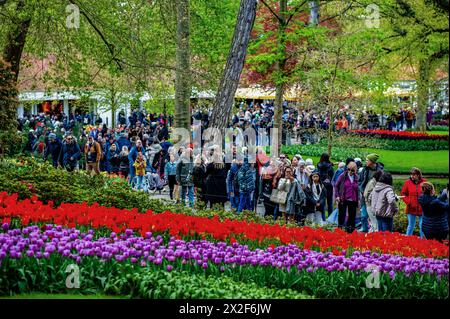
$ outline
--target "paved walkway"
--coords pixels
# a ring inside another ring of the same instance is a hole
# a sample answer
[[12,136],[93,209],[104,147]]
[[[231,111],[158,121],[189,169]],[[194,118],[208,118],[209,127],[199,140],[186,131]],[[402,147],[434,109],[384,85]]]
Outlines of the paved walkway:
[[[160,195],[159,192],[153,193],[155,194],[150,194],[149,197],[151,199],[159,199],[165,201],[169,203],[174,203],[174,201],[170,200],[170,197],[168,192],[168,187],[163,190],[167,190],[166,192],[163,191]],[[264,216],[265,211],[264,206],[263,204],[258,204],[257,207],[257,214],[260,216]],[[231,206],[230,202],[226,202],[225,205],[225,211],[231,211]]]

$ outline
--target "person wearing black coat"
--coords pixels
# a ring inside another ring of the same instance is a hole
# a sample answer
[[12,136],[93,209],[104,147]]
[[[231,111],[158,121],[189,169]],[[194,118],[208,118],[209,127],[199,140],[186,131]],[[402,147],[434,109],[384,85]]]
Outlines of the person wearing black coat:
[[206,167],[203,159],[200,154],[196,159],[194,163],[193,174],[193,180],[194,186],[196,190],[197,199],[207,204],[206,195],[205,197],[206,189],[205,177],[206,171]]
[[205,179],[205,183],[206,189],[205,196],[206,200],[210,202],[211,207],[215,204],[219,203],[223,205],[228,201],[227,190],[226,185],[227,171],[224,164],[216,161],[208,164],[206,168]]
[[161,178],[164,178],[164,171],[165,165],[167,162],[167,157],[168,153],[161,149],[154,157],[153,159],[152,166],[153,168],[156,172]]
[[117,148],[117,144],[113,143],[108,150],[107,157],[109,172],[113,174],[118,174],[120,169],[121,160],[120,153],[119,149]]
[[334,174],[333,165],[330,161],[328,153],[323,153],[317,166],[321,182],[322,182],[326,189],[327,194],[326,199],[328,211],[328,216],[332,214],[333,210],[333,186],[331,182],[333,178]]
[[[302,211],[299,223],[303,225],[305,220],[308,215],[313,214],[313,216],[318,215],[317,213],[324,214],[325,208],[325,203],[327,195],[327,191],[325,187],[321,182],[319,177],[318,181],[317,185],[313,180],[314,175],[319,176],[319,174],[317,171],[314,171],[311,176],[310,182],[304,191],[306,197],[305,202],[305,206],[302,207]],[[314,193],[320,193],[318,200],[315,198]],[[318,222],[318,216],[313,218]],[[321,216],[322,220],[323,222],[323,216]]]
[[442,196],[439,198],[435,195],[434,186],[428,182],[424,182],[422,185],[422,194],[418,200],[423,210],[422,229],[426,239],[434,239],[440,241],[447,240],[449,233],[449,205]]
[[65,168],[69,171],[72,171],[76,169],[78,165],[78,161],[81,157],[81,150],[77,142],[72,135],[68,135],[62,145],[61,150],[61,155],[60,161]]
[[44,155],[44,160],[47,161],[48,156],[51,155],[52,159],[52,163],[55,168],[56,168],[61,164],[59,160],[60,159],[60,155],[62,144],[61,140],[54,133],[50,133],[46,145]]

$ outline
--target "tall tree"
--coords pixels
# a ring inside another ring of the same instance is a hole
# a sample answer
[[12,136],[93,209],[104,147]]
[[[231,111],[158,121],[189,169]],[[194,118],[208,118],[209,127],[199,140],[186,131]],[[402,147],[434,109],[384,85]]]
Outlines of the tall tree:
[[426,131],[426,114],[430,96],[430,88],[437,70],[447,62],[449,53],[449,24],[448,1],[412,0],[379,0],[373,1],[365,0],[360,2],[361,5],[376,4],[380,11],[381,27],[386,35],[380,42],[383,47],[385,53],[378,58],[385,59],[389,57],[400,60],[398,66],[410,66],[414,69],[417,86],[417,128],[422,131]]
[[190,129],[191,122],[190,117],[190,101],[192,86],[191,88],[190,75],[190,25],[189,0],[176,0],[177,22],[177,29],[176,36],[177,40],[176,59],[175,100],[175,126],[178,128]]
[[[17,95],[17,82],[19,74],[20,61],[31,21],[31,17],[26,12],[25,4],[24,0],[20,0],[16,5],[15,9],[18,13],[19,18],[10,25],[6,38],[6,43],[3,49],[2,55],[0,58],[0,127],[3,131],[0,135],[0,155],[8,152],[13,145],[17,144],[16,125],[15,119],[18,102]],[[0,5],[5,5],[6,2]]]
[[222,130],[226,128],[234,102],[234,98],[244,64],[248,45],[256,14],[257,0],[241,0],[240,7],[237,19],[232,42],[226,65],[222,77],[216,97],[214,102],[210,125],[212,127]]

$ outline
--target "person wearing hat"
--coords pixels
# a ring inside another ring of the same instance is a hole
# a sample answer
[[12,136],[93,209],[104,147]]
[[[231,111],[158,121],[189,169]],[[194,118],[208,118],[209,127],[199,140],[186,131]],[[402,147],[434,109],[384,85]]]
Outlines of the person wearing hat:
[[306,165],[306,170],[307,174],[311,177],[312,172],[315,171],[315,166],[313,165]]
[[384,165],[378,162],[379,160],[379,155],[374,153],[367,155],[366,160],[366,164],[359,173],[359,179],[358,183],[361,200],[360,206],[361,214],[361,220],[362,232],[368,232],[369,230],[368,216],[367,209],[364,197],[362,196],[368,183],[373,177],[376,171],[384,170]]
[[88,143],[85,146],[84,152],[86,157],[86,166],[87,172],[91,173],[91,175],[93,171],[96,174],[100,174],[100,169],[99,164],[102,156],[102,152],[100,144],[96,141],[95,141],[93,136],[89,135],[88,139]]
[[299,160],[297,169],[295,171],[295,176],[296,178],[299,182],[303,190],[304,190],[309,183],[309,176],[308,172],[306,168],[306,164],[304,160]]
[[57,168],[60,164],[59,160],[62,144],[61,140],[57,137],[55,133],[50,133],[48,137],[48,141],[45,148],[44,156],[44,160],[47,161],[49,155],[51,155],[52,159],[52,163],[55,168]]
[[33,146],[35,145],[37,138],[33,129],[30,129],[28,134],[28,138],[25,150],[31,152],[33,151]]
[[355,158],[354,161],[357,165],[358,169],[358,173],[361,172],[362,168],[362,162],[361,158]]

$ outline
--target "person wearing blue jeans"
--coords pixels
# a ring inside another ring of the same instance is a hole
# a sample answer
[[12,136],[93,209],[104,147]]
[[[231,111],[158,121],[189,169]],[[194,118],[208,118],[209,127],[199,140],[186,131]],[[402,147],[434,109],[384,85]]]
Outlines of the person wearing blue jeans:
[[406,234],[409,235],[413,235],[414,230],[416,222],[416,217],[419,217],[419,223],[420,237],[423,237],[422,228],[422,218],[423,210],[418,200],[422,193],[422,184],[427,181],[422,176],[420,169],[413,167],[410,172],[410,178],[406,180],[402,188],[402,198],[406,205],[406,209],[405,211],[408,217],[408,226]]
[[137,179],[137,188],[135,189],[139,190],[143,189],[143,184],[144,176],[139,176],[138,174]]
[[134,164],[136,160],[137,156],[139,152],[143,154],[145,154],[145,149],[142,144],[141,140],[136,140],[136,145],[132,147],[128,155],[129,163],[130,184],[133,181],[136,174]]
[[187,193],[188,198],[189,202],[189,206],[192,207],[194,206],[194,186],[181,186],[181,201],[182,205],[185,205],[186,193]]
[[244,210],[253,210],[251,193],[240,193],[239,198],[239,203],[237,211],[237,213],[241,213]]
[[410,236],[413,235],[415,226],[416,224],[416,217],[419,218],[419,225],[420,237],[423,238],[424,236],[423,232],[422,231],[422,216],[418,216],[411,214],[407,214],[408,218],[408,225],[406,234]]
[[360,210],[361,214],[361,220],[362,232],[363,232],[367,233],[369,230],[368,216],[367,207],[365,203],[363,204],[362,205]]
[[230,196],[230,200],[231,206],[233,209],[238,210],[240,199],[240,197],[238,196]]
[[226,182],[228,195],[231,205],[232,209],[238,210],[240,200],[239,191],[239,185],[237,179],[237,174],[240,168],[239,164],[235,159],[232,164],[230,169],[227,174],[227,178]]
[[245,157],[244,162],[237,172],[237,178],[239,190],[239,205],[236,213],[240,213],[244,210],[253,210],[252,196],[255,189],[256,175],[255,169],[250,165],[248,161],[248,157]]
[[393,218],[387,217],[383,217],[377,216],[378,230],[379,231],[384,231],[393,232]]

